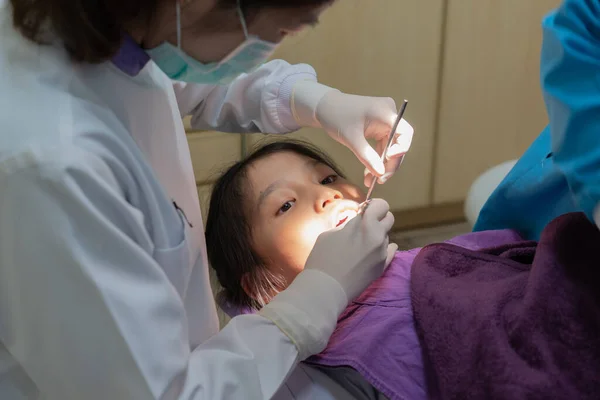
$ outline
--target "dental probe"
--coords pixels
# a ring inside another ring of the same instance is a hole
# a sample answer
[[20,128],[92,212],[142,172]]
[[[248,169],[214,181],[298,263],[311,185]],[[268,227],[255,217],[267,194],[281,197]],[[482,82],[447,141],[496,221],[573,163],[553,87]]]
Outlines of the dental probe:
[[[399,110],[398,115],[393,125],[388,141],[384,150],[381,158],[382,162],[385,162],[388,151],[391,146],[396,135],[395,134],[398,126],[403,117],[405,111],[407,106],[407,100],[404,100],[404,102]],[[374,176],[366,196],[366,200],[359,206],[359,214],[365,211],[371,199],[373,190],[376,184],[378,179]],[[402,163],[404,157],[404,153],[400,158],[400,163]]]

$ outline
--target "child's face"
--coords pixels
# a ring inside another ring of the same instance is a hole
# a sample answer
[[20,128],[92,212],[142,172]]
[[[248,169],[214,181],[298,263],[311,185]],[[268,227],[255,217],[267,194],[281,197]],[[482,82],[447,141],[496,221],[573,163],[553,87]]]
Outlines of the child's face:
[[314,160],[291,152],[282,152],[268,156],[253,163],[248,170],[248,177],[250,196],[249,212],[254,250],[265,260],[270,270],[283,276],[289,284],[302,269],[319,235],[323,232],[343,225],[357,214],[358,206],[366,197],[357,187],[339,176],[329,167]]

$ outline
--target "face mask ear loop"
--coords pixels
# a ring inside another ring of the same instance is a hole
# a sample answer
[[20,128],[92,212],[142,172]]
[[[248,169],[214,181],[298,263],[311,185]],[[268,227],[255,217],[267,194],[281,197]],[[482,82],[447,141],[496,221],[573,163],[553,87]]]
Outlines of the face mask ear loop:
[[176,0],[176,25],[177,45],[178,49],[181,50],[181,11],[180,0]]
[[249,35],[246,23],[245,17],[242,10],[241,5],[241,0],[237,0],[237,11],[240,18],[240,22],[246,39],[248,39]]

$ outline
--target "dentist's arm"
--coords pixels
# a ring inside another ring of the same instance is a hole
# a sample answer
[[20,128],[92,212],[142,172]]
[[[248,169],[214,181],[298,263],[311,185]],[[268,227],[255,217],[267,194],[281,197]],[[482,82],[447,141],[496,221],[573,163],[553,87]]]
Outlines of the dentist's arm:
[[[387,254],[396,249],[387,242],[387,233],[394,223],[386,202],[375,199],[365,214],[339,231],[331,232],[319,239],[304,271],[258,314],[236,317],[220,332],[194,348],[190,348],[187,313],[181,297],[153,256],[155,250],[142,213],[127,201],[133,176],[124,176],[127,169],[120,165],[117,173],[110,167],[118,164],[117,158],[108,160],[72,146],[63,145],[59,148],[47,148],[0,166],[0,273],[0,340],[35,384],[42,397],[50,399],[158,399],[171,400],[268,399],[275,393],[298,362],[324,348],[346,304],[382,273]],[[173,268],[186,268],[185,259],[174,254]],[[214,310],[215,304],[194,305]]]
[[179,108],[182,116],[192,115],[191,124],[194,129],[203,130],[215,130],[225,132],[244,133],[248,132],[277,133],[286,133],[297,130],[300,126],[295,120],[290,107],[293,86],[300,81],[316,81],[316,73],[311,66],[304,64],[292,65],[282,60],[273,60],[263,65],[251,73],[243,74],[228,85],[221,86],[215,85],[188,84],[180,82],[174,82],[174,88]]
[[[372,173],[381,176],[381,184],[396,172],[401,162],[402,156],[410,149],[414,130],[404,119],[395,133],[394,143],[390,148],[386,162],[381,163],[380,156],[386,144],[397,113],[395,102],[391,99],[347,94],[316,82],[316,75],[312,67],[304,64],[291,65],[281,60],[273,60],[248,74],[244,74],[226,86],[175,83],[174,88],[181,116],[192,115],[192,127],[196,129],[211,129],[228,132],[286,133],[304,127],[322,128],[335,140],[348,147],[365,166],[365,186],[371,185]],[[375,139],[377,151],[370,146],[367,139]]]
[[[215,399],[268,399],[275,393],[297,362],[324,347],[347,300],[341,285],[321,271],[309,271],[286,291],[285,298],[275,302],[268,315],[290,330],[287,336],[274,322],[260,315],[237,316],[219,333],[195,348],[189,348],[187,315],[182,299],[152,255],[153,248],[142,213],[126,201],[126,189],[102,159],[74,148],[68,148],[59,155],[47,150],[48,161],[28,166],[15,166],[9,174],[5,168],[0,171],[0,340],[26,372],[44,398],[101,400],[112,399]],[[214,309],[215,304],[195,305]],[[173,257],[174,264],[185,258]]]
[[541,62],[541,74],[543,89],[549,117],[554,161],[565,175],[577,204],[581,207],[588,217],[600,227],[600,35],[600,2],[593,0],[565,0],[558,10],[546,17],[543,23],[544,37]]

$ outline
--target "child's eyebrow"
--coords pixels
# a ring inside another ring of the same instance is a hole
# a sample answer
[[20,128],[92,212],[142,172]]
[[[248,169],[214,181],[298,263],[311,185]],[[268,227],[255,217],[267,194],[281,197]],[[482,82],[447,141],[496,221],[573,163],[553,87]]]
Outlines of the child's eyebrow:
[[262,205],[268,196],[274,192],[279,186],[281,186],[282,182],[281,180],[277,180],[269,185],[266,189],[259,194],[259,197],[257,201],[257,210],[261,208]]
[[327,165],[318,160],[312,159],[310,159],[305,163],[305,167],[312,169],[316,168],[319,165]]
[[[283,180],[277,180],[267,186],[267,188],[260,193],[257,201],[256,205],[257,211],[261,208],[267,197],[283,184]],[[325,165],[321,161],[310,158],[304,165],[305,167],[312,170],[319,165]]]

